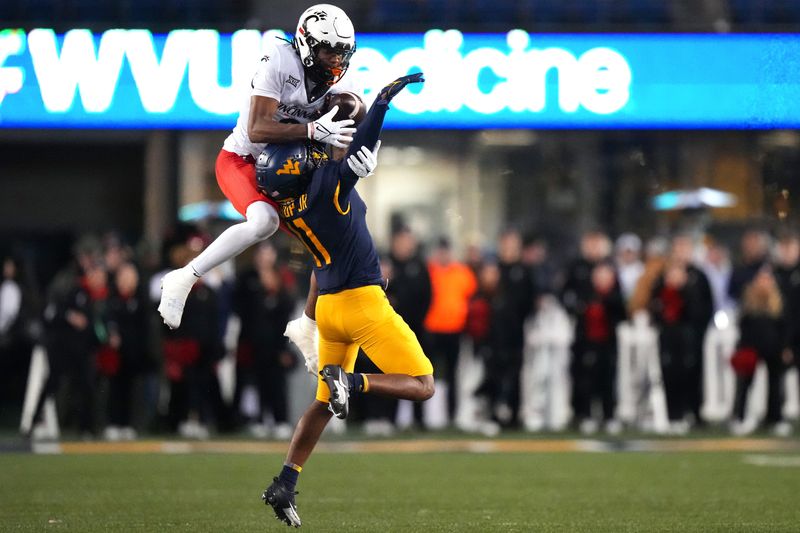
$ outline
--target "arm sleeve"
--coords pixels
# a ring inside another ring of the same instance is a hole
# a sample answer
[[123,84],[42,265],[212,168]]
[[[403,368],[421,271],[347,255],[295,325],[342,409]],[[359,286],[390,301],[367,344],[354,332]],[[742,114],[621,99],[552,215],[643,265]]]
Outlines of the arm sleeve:
[[341,188],[339,194],[340,200],[345,200],[359,179],[346,162],[349,157],[357,152],[364,146],[372,149],[379,139],[383,124],[385,115],[388,109],[388,103],[377,103],[377,100],[371,107],[366,116],[358,128],[353,140],[344,158],[338,163],[339,167],[339,175],[341,179]]
[[281,88],[283,84],[281,69],[281,58],[279,52],[276,47],[272,47],[262,58],[258,68],[252,80],[252,88],[251,95],[268,97],[280,101],[281,93]]
[[651,317],[651,321],[655,324],[662,324],[663,320],[662,312],[663,310],[663,303],[661,299],[661,294],[664,284],[663,273],[653,283],[648,295],[647,309],[650,313]]
[[687,300],[687,313],[698,328],[705,328],[711,320],[713,316],[713,304],[709,285],[706,277],[699,270],[695,270],[694,274],[696,278],[694,283],[689,282],[685,289],[685,293]]
[[[789,340],[789,345],[793,350],[797,351],[798,346],[800,346],[800,326],[797,325],[797,320],[798,312],[800,312],[800,286],[791,288],[790,292],[787,317],[791,317],[791,320],[788,320],[787,337]],[[800,351],[795,354],[795,358],[800,357]]]
[[465,277],[466,281],[466,296],[471,299],[475,294],[477,292],[478,286],[477,280],[475,275],[469,267],[464,266]]
[[743,314],[739,320],[739,324],[740,336],[736,346],[740,348],[745,347],[753,347],[753,338],[751,324],[752,321],[749,315]]
[[420,300],[419,306],[421,313],[421,318],[420,323],[422,323],[430,307],[432,299],[432,286],[429,272],[425,263],[421,261],[421,283],[419,296]]
[[577,313],[578,301],[577,288],[577,284],[575,272],[577,269],[575,262],[568,268],[568,272],[563,285],[559,291],[559,300],[564,308],[570,316],[575,316]]
[[614,326],[615,326],[627,319],[627,312],[624,299],[618,283],[613,290],[610,298],[611,312],[610,314],[612,318]]

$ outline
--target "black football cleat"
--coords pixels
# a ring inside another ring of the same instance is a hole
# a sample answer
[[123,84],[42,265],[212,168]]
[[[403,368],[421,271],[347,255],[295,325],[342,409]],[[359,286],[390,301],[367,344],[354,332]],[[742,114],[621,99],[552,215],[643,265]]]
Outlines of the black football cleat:
[[297,492],[288,490],[281,480],[277,477],[275,477],[272,484],[266,489],[262,495],[262,500],[274,510],[277,519],[285,523],[289,526],[300,528],[301,524],[294,498]]
[[319,372],[328,387],[330,391],[329,404],[329,410],[338,418],[345,419],[349,412],[349,394],[350,390],[348,378],[346,373],[341,366],[335,365],[327,365]]

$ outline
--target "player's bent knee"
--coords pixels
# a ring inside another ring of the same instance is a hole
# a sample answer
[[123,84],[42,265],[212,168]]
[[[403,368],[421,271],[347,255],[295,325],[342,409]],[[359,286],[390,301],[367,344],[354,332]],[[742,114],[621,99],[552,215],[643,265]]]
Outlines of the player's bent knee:
[[253,235],[256,240],[260,241],[268,238],[278,230],[280,221],[277,211],[270,205],[265,202],[254,202],[248,207],[246,212],[248,225],[252,226]]

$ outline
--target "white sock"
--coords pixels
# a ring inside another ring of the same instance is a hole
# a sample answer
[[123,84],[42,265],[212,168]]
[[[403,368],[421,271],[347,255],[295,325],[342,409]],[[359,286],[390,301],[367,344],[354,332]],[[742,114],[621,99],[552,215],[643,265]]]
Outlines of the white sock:
[[279,224],[278,214],[272,206],[265,202],[258,201],[250,205],[247,209],[247,221],[231,226],[216,238],[200,255],[194,259],[189,264],[197,275],[201,276],[231,258],[236,256],[254,244],[266,239],[277,231]]
[[174,272],[182,278],[186,283],[193,284],[201,277],[192,267],[191,264],[189,264],[175,270]]

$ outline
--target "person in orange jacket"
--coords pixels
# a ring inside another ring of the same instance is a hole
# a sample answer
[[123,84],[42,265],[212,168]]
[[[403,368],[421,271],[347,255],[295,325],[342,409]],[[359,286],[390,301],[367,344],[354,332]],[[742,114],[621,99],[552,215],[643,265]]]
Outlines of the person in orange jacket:
[[425,328],[429,334],[429,353],[435,369],[442,374],[436,378],[447,382],[448,410],[449,419],[453,421],[456,411],[456,372],[460,347],[461,336],[465,328],[470,300],[477,290],[477,281],[473,272],[468,266],[454,259],[449,240],[441,237],[428,262],[428,269],[431,281],[432,293],[431,304],[424,322]]

